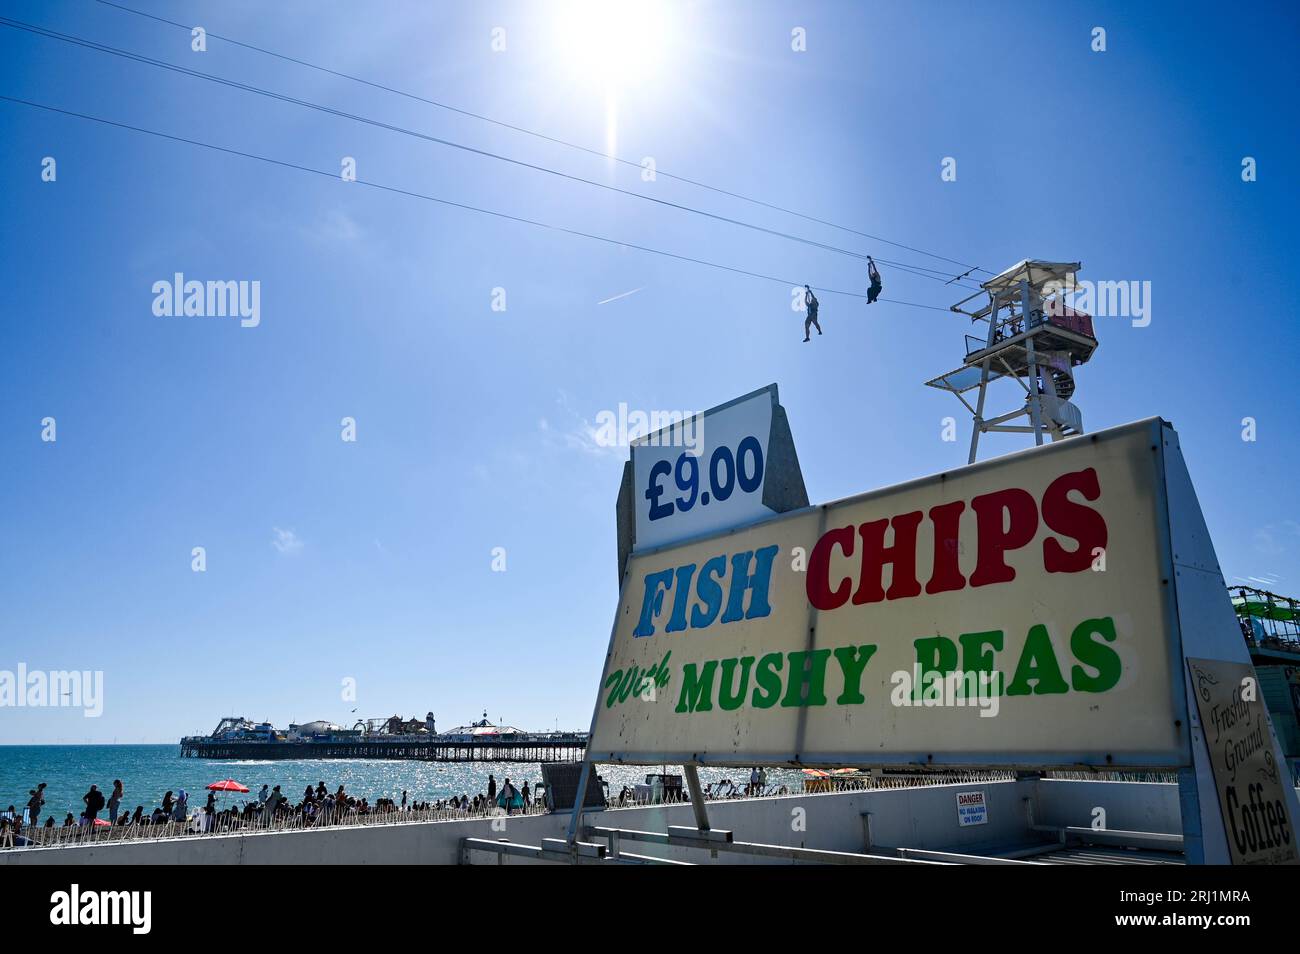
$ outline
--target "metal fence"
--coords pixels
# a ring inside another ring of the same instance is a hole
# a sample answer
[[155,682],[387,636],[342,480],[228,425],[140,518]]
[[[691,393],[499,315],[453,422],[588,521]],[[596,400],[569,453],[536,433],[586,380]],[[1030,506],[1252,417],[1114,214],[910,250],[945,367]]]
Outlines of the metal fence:
[[[23,847],[15,844],[11,828],[0,839],[0,850],[143,842],[224,835],[302,831],[325,828],[417,824],[505,816],[504,809],[484,807],[474,811],[450,808],[392,810],[367,812],[324,810],[310,816],[297,812],[277,814],[267,819],[262,811],[248,820],[240,816],[196,814],[185,821],[101,826],[23,827],[21,835],[32,843]],[[997,770],[972,770],[929,773],[907,773],[875,776],[829,774],[804,778],[802,784],[778,783],[756,788],[747,783],[714,782],[707,787],[704,798],[709,802],[785,797],[793,795],[876,791],[951,784],[975,784],[1014,780],[1016,772]],[[1044,777],[1064,779],[1160,782],[1176,782],[1176,772],[1047,772]],[[640,796],[621,797],[610,793],[608,810],[685,802],[684,797]],[[545,814],[547,809],[540,799],[512,812],[515,817]]]
[[1051,779],[1081,781],[1111,781],[1138,782],[1162,784],[1176,784],[1178,780],[1178,772],[1170,770],[1160,770],[1157,771],[1053,771],[1045,773],[1045,777]]
[[[1017,776],[1014,771],[992,770],[953,770],[941,772],[923,772],[882,775],[827,773],[815,776],[806,776],[792,783],[779,781],[756,787],[747,781],[736,783],[724,781],[711,783],[704,788],[705,800],[711,802],[783,797],[798,795],[887,790],[950,784],[971,784],[1014,780]],[[644,807],[648,805],[683,803],[688,801],[684,791],[672,789],[646,797],[626,789],[621,793],[607,792],[608,809]]]
[[[324,810],[309,816],[300,812],[280,813],[268,819],[262,811],[247,820],[241,816],[196,814],[183,821],[173,820],[158,824],[148,823],[102,826],[71,825],[55,827],[22,828],[21,835],[33,843],[26,846],[15,845],[12,829],[0,838],[0,849],[23,847],[43,848],[73,845],[126,843],[222,835],[301,831],[325,828],[410,824],[483,818],[506,813],[501,809],[465,810],[445,808],[435,809],[368,812]],[[545,806],[535,802],[526,807],[513,810],[513,816],[544,814]]]

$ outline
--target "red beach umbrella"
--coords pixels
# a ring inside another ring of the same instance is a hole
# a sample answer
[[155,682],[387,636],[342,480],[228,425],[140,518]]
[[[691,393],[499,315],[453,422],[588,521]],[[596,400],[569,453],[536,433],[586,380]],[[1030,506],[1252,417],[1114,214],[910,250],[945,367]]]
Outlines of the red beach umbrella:
[[237,781],[230,779],[218,781],[208,785],[207,789],[211,791],[247,793],[251,790]]

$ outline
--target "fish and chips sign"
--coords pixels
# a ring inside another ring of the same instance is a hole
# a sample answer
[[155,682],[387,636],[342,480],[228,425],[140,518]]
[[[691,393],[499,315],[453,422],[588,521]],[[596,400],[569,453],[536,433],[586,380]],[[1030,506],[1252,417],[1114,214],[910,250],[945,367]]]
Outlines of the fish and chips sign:
[[[676,544],[630,551],[587,752],[591,761],[725,766],[1125,768],[1206,769],[1203,744],[1191,717],[1178,602],[1208,592],[1210,574],[1186,568],[1171,544],[1171,473],[1190,490],[1172,428],[1155,418],[818,506],[804,507]],[[1218,576],[1216,584],[1226,623],[1223,659],[1244,658],[1245,651]]]
[[1185,760],[1188,739],[1173,635],[1158,456],[1148,426],[1073,441],[789,514],[680,546],[631,555],[619,606],[591,748],[596,759],[653,762],[682,757],[701,764],[880,765],[1176,765]]

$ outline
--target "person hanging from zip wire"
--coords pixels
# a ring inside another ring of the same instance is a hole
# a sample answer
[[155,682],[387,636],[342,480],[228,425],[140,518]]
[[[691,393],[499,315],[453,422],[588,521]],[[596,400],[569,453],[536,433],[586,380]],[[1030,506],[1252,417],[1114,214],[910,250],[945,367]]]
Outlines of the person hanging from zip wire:
[[819,336],[823,333],[817,318],[819,303],[809,286],[805,285],[805,296],[804,300],[806,312],[804,342],[808,342],[810,338],[810,328],[816,326]]
[[871,256],[867,256],[868,266],[868,273],[870,281],[870,286],[868,290],[867,301],[868,304],[875,303],[883,287],[881,280],[880,274]]

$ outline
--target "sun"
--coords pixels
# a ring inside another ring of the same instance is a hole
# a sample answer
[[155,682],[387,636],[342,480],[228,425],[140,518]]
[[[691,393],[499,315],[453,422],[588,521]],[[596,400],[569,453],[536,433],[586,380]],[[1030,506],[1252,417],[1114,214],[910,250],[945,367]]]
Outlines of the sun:
[[621,89],[653,82],[661,75],[668,45],[668,17],[665,5],[651,0],[564,0],[556,5],[554,48],[561,64],[575,81],[609,94]]

